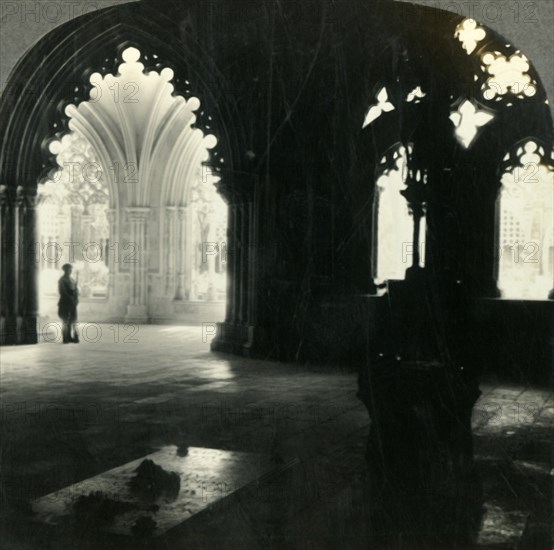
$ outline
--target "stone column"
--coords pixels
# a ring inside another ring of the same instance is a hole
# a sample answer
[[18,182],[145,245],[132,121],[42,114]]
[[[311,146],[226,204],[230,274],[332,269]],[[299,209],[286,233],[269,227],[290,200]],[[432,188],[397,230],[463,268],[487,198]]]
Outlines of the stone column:
[[[479,191],[479,196],[467,196],[460,199],[459,210],[465,218],[465,226],[464,257],[466,266],[471,266],[471,276],[467,281],[474,296],[478,297],[497,298],[502,296],[498,286],[499,241],[500,199],[502,187],[495,172],[483,170],[474,166],[472,171],[464,171],[456,175],[455,183],[461,188],[465,188],[467,181],[474,181],[473,188]],[[481,214],[477,216],[472,216],[474,201],[478,201]],[[498,181],[492,189],[491,181]]]
[[234,275],[235,283],[233,287],[234,293],[233,300],[234,308],[232,321],[236,325],[242,324],[241,305],[241,301],[244,290],[243,285],[243,274],[241,269],[242,265],[241,259],[242,259],[242,230],[243,220],[241,203],[233,203],[230,207],[233,212],[234,224],[234,244],[231,250],[231,256],[232,270]]
[[146,207],[127,207],[126,212],[127,218],[130,223],[130,242],[134,245],[136,254],[129,257],[131,279],[130,298],[125,318],[125,322],[144,323],[148,321],[147,304],[146,306],[148,280],[147,279],[148,260],[147,253],[147,223],[150,213],[150,208]]
[[249,285],[252,281],[249,272],[250,262],[249,255],[254,252],[254,248],[249,245],[250,235],[253,235],[251,208],[252,198],[254,194],[255,180],[251,174],[228,174],[232,181],[218,182],[218,190],[224,197],[229,206],[227,240],[227,297],[226,318],[223,323],[218,323],[217,335],[212,342],[212,350],[244,354],[244,346],[248,343],[251,320],[248,313],[252,310],[250,301],[252,294],[249,290]]
[[82,237],[83,241],[81,244],[82,248],[86,247],[91,241],[91,228],[93,217],[91,214],[89,214],[86,208],[81,217],[82,233]]
[[71,205],[71,219],[70,223],[72,240],[79,243],[77,247],[79,254],[73,261],[77,261],[82,259],[82,251],[84,244],[83,234],[81,224],[81,219],[83,215],[83,209],[81,205]]
[[106,213],[107,220],[109,225],[109,243],[106,251],[107,257],[107,263],[109,272],[108,277],[108,298],[113,299],[115,292],[115,281],[117,269],[117,265],[121,260],[120,255],[120,250],[119,239],[117,229],[117,213],[115,209],[109,209]]
[[163,247],[164,245],[165,271],[165,296],[174,296],[175,284],[176,256],[176,247],[175,240],[176,230],[175,226],[176,212],[176,207],[165,207],[165,217],[164,222],[165,230]]
[[245,201],[240,206],[241,217],[240,250],[240,272],[241,276],[240,283],[242,290],[240,297],[240,311],[239,318],[240,322],[245,324],[249,322],[249,301],[251,297],[250,286],[250,276],[249,269],[250,263],[249,258],[251,250],[250,243],[251,229],[250,231],[251,221],[251,202]]
[[[267,242],[264,232],[268,227],[263,227],[267,220],[264,208],[268,208],[267,199],[260,183],[257,179],[249,186],[251,190],[245,197],[244,207],[247,218],[246,232],[248,236],[245,251],[246,256],[243,264],[246,275],[245,281],[246,309],[246,336],[240,353],[249,357],[262,357],[266,356],[269,344],[268,332],[266,328],[260,324],[260,319],[264,317],[263,306],[267,289],[259,286],[259,281],[266,279],[268,260],[261,257],[260,242]],[[265,254],[271,253],[266,245]]]
[[[90,280],[90,261],[88,257],[88,247],[91,242],[92,216],[88,213],[88,209],[86,206],[80,219],[80,243],[77,249],[80,251],[79,258],[83,263],[83,268],[82,279],[80,282],[80,290],[83,298],[87,298],[91,296],[91,289],[89,284]],[[78,278],[79,273],[75,274]]]
[[[193,210],[192,206],[188,205],[184,209],[184,225],[182,229],[184,232],[184,245],[182,250],[184,265],[184,274],[182,283],[184,300],[191,300],[192,296],[192,289],[193,273],[198,252],[196,248],[194,228]],[[200,250],[200,260],[202,259]]]
[[16,333],[16,296],[15,289],[18,283],[17,281],[18,273],[16,269],[16,256],[19,244],[16,240],[14,221],[15,210],[14,206],[15,198],[13,190],[1,184],[0,189],[0,226],[1,230],[0,237],[0,280],[1,284],[0,321],[1,325],[0,336],[0,344],[17,344]]
[[[59,268],[66,262],[72,263],[75,260],[71,258],[71,251],[75,252],[72,247],[64,244],[71,241],[71,231],[68,231],[66,220],[66,217],[63,212],[59,212],[56,216],[59,230],[59,239],[58,243],[62,246],[63,253],[60,266],[55,266]],[[45,258],[41,258],[40,267],[44,269]],[[82,247],[77,247],[77,251],[79,251],[79,260],[81,256]],[[41,241],[41,251],[45,250]],[[42,235],[38,238],[42,239]]]
[[236,234],[235,230],[236,224],[236,210],[233,204],[228,204],[228,219],[226,251],[226,276],[227,280],[226,303],[226,312],[225,323],[229,322],[233,322],[235,314],[235,266],[234,261],[236,254],[236,244],[235,246]]
[[19,279],[16,287],[17,297],[17,342],[21,344],[32,344],[37,342],[38,295],[37,291],[38,281],[38,271],[39,267],[36,246],[37,241],[36,234],[36,189],[26,189],[20,186],[17,190],[17,204],[16,221],[17,239],[19,246],[17,257],[17,264]]
[[188,208],[184,206],[177,207],[177,225],[176,229],[177,257],[177,282],[174,300],[177,301],[182,301],[185,299],[186,285],[186,279],[187,259],[189,251],[187,235]]
[[248,288],[248,294],[247,307],[248,305],[247,317],[251,323],[255,323],[256,299],[255,285],[256,283],[256,262],[257,258],[254,247],[256,222],[256,214],[253,200],[247,204],[248,212],[248,218],[249,222],[248,227],[248,252],[247,256],[248,264],[247,266],[248,272],[247,284]]
[[205,213],[204,223],[208,219],[209,221],[206,234],[203,232],[203,240],[200,244],[200,255],[201,269],[204,270],[207,276],[207,286],[205,300],[207,302],[214,300],[214,284],[216,252],[219,246],[215,232],[215,221],[213,217],[210,218],[210,213],[209,210]]

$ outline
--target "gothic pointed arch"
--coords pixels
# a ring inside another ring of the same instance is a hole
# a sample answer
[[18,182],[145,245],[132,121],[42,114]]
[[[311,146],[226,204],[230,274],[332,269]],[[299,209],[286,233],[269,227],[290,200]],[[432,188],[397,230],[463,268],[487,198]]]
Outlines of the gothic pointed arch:
[[554,150],[535,138],[526,138],[513,145],[506,154],[499,168],[499,178],[501,185],[497,200],[497,240],[496,245],[498,252],[496,270],[496,278],[503,298],[525,300],[545,300],[552,297],[554,284]]
[[[142,165],[148,178],[159,178],[160,192],[154,196],[168,206],[175,204],[184,207],[190,193],[190,177],[203,177],[225,194],[227,200],[233,188],[233,170],[245,169],[246,150],[242,125],[232,93],[213,60],[191,35],[167,41],[167,30],[172,27],[174,37],[181,35],[175,23],[148,6],[136,3],[97,11],[77,18],[59,27],[40,40],[17,64],[7,84],[0,113],[3,135],[0,157],[0,176],[5,189],[7,204],[22,204],[26,218],[33,217],[38,182],[51,179],[58,171],[56,142],[62,142],[72,132],[77,132],[93,145],[98,163],[109,168],[105,173],[112,212],[117,212],[123,203],[139,208],[152,199],[152,194],[128,182],[127,186],[117,185],[117,164],[122,169],[131,162]],[[37,266],[14,275],[11,271],[14,262],[24,263],[21,250],[36,245],[34,223],[12,229],[17,237],[18,259],[7,244],[3,245],[3,290],[6,300],[4,342],[36,341],[37,300],[36,295]],[[133,99],[133,89],[117,90],[117,81],[111,81],[112,91],[106,84],[124,62],[123,52],[137,46],[141,49],[144,72],[152,76],[165,69],[164,77],[172,73],[170,92],[175,98],[171,112],[162,112],[153,92],[153,102],[145,128],[144,141],[133,144],[136,127],[128,124],[125,99]],[[94,106],[90,94],[112,93],[115,111],[111,113]],[[203,105],[191,116],[184,135],[175,135],[175,128],[184,122],[183,106],[191,105]],[[188,147],[188,156],[171,157],[165,145],[173,138]],[[166,171],[154,173],[152,158],[163,150],[168,154]],[[129,213],[129,219],[121,220],[115,215],[110,223],[141,224],[142,212]],[[199,140],[210,148],[209,160],[205,152],[198,152],[199,136],[217,135],[217,139]],[[23,223],[23,216],[9,211],[7,225]],[[14,277],[21,290],[17,293],[8,292]],[[189,182],[187,189],[175,182],[180,177]],[[190,164],[197,164],[201,168],[190,174]],[[12,238],[7,230],[3,235],[6,242]],[[134,295],[131,301],[144,299]],[[114,93],[120,93],[122,98],[115,98]],[[166,132],[159,130],[162,122]],[[223,166],[227,176],[222,178]],[[142,230],[136,229],[136,237]]]
[[[380,216],[376,204],[382,196],[383,189],[379,182],[383,175],[379,168],[388,151],[396,143],[411,143],[417,153],[405,174],[425,170],[428,176],[426,184],[421,187],[420,201],[428,203],[425,255],[437,271],[446,273],[475,296],[498,297],[502,294],[497,286],[496,237],[498,231],[497,198],[501,187],[498,172],[505,154],[523,139],[543,144],[543,150],[551,150],[554,135],[550,111],[544,87],[532,63],[518,48],[489,28],[476,21],[431,8],[398,4],[391,17],[394,37],[383,56],[389,61],[379,61],[371,72],[365,115],[360,121],[361,145],[370,159],[360,163],[359,173],[365,173],[374,206],[374,216]],[[380,249],[390,246],[378,237],[387,234],[374,218],[368,225],[372,228],[371,247],[374,274],[380,271],[376,264]],[[545,175],[552,160],[545,157]],[[416,250],[416,244],[409,240],[405,246]],[[358,174],[355,185],[363,185],[363,178]],[[398,252],[396,262],[401,266],[402,254]],[[375,173],[374,183],[366,176]],[[474,215],[479,204],[479,216]]]
[[[197,114],[196,127],[218,135],[218,154],[225,159],[227,170],[239,169],[246,150],[239,145],[243,140],[241,128],[242,124],[230,91],[225,89],[225,82],[208,56],[190,38],[184,43],[167,42],[163,38],[167,23],[157,10],[132,4],[124,7],[109,8],[80,17],[57,28],[41,40],[15,67],[5,91],[6,100],[0,113],[5,134],[11,139],[4,140],[0,158],[3,172],[19,178],[43,175],[56,164],[43,137],[67,132],[68,119],[65,110],[68,104],[78,105],[89,98],[94,85],[89,78],[94,72],[99,79],[108,74],[115,74],[122,61],[122,52],[130,45],[139,46],[144,55],[142,61],[146,72],[165,67],[175,72],[172,82],[176,92],[187,99],[195,95],[201,98],[204,109]],[[122,96],[131,99],[132,90],[120,91]],[[213,171],[221,170],[221,166],[214,162]],[[147,18],[149,22],[147,32],[143,23]],[[41,70],[35,71],[38,57]]]

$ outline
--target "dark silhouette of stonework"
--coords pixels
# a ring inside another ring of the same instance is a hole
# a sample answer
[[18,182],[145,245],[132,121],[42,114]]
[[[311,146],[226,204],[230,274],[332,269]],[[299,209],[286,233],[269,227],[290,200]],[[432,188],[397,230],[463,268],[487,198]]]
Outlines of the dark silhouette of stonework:
[[[500,302],[495,271],[496,207],[502,158],[515,145],[531,138],[551,152],[554,132],[546,95],[533,66],[528,71],[537,88],[532,98],[483,100],[475,80],[480,58],[467,54],[453,34],[464,17],[434,9],[388,1],[238,1],[165,2],[161,14],[158,2],[148,1],[94,12],[56,28],[20,61],[9,82],[1,110],[2,332],[2,344],[36,343],[36,267],[31,258],[37,181],[56,164],[47,148],[48,140],[68,129],[63,105],[87,100],[91,71],[115,72],[124,48],[135,45],[156,65],[156,59],[175,70],[175,93],[200,97],[204,105],[196,124],[217,136],[226,167],[212,167],[222,176],[217,189],[229,204],[229,287],[226,315],[211,349],[252,357],[349,365],[359,369],[358,395],[368,409],[372,424],[367,449],[373,495],[380,503],[373,513],[376,535],[395,538],[401,524],[409,537],[469,542],[480,517],[480,487],[473,464],[471,413],[479,394],[477,375],[485,369],[509,370],[523,358],[543,380],[551,357],[547,342],[552,332],[551,302]],[[382,158],[395,146],[411,147],[405,196],[414,222],[413,242],[418,242],[421,218],[426,218],[425,267],[415,252],[404,280],[388,282],[385,294],[374,282],[377,176]],[[450,116],[456,101],[468,99],[494,115],[466,149],[457,139]],[[497,51],[509,57],[517,48],[486,27],[486,34],[477,51]],[[383,86],[394,107],[363,128],[364,119]],[[405,100],[417,86],[427,94],[420,102]],[[514,319],[518,328],[516,338],[506,329]],[[531,339],[537,346],[522,346]]]

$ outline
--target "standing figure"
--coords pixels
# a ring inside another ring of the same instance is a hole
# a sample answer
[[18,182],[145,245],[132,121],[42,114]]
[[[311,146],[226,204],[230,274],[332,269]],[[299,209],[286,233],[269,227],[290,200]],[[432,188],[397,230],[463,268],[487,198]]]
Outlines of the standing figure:
[[58,304],[58,314],[63,323],[63,343],[78,343],[79,339],[76,325],[77,321],[77,313],[78,297],[79,293],[76,280],[71,277],[73,268],[71,264],[64,264],[62,267],[64,274],[58,281],[58,286],[60,297]]

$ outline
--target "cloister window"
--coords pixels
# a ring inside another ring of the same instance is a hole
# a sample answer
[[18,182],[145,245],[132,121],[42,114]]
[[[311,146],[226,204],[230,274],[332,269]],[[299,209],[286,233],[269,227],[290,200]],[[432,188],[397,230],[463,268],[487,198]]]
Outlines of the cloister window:
[[415,257],[419,255],[418,262],[419,267],[424,267],[425,245],[425,217],[421,216],[418,234],[418,244],[414,244],[414,217],[409,204],[404,194],[408,189],[408,179],[409,175],[408,158],[413,146],[404,147],[400,144],[392,148],[381,160],[378,169],[380,173],[376,182],[376,193],[374,201],[374,218],[377,222],[374,237],[374,281],[378,286],[388,280],[403,280],[406,275],[406,269],[410,268]]
[[554,272],[554,171],[543,147],[530,139],[504,157],[504,169],[501,179],[502,185],[497,204],[498,220],[498,279],[497,283],[503,298],[518,299],[545,300],[553,286]]

